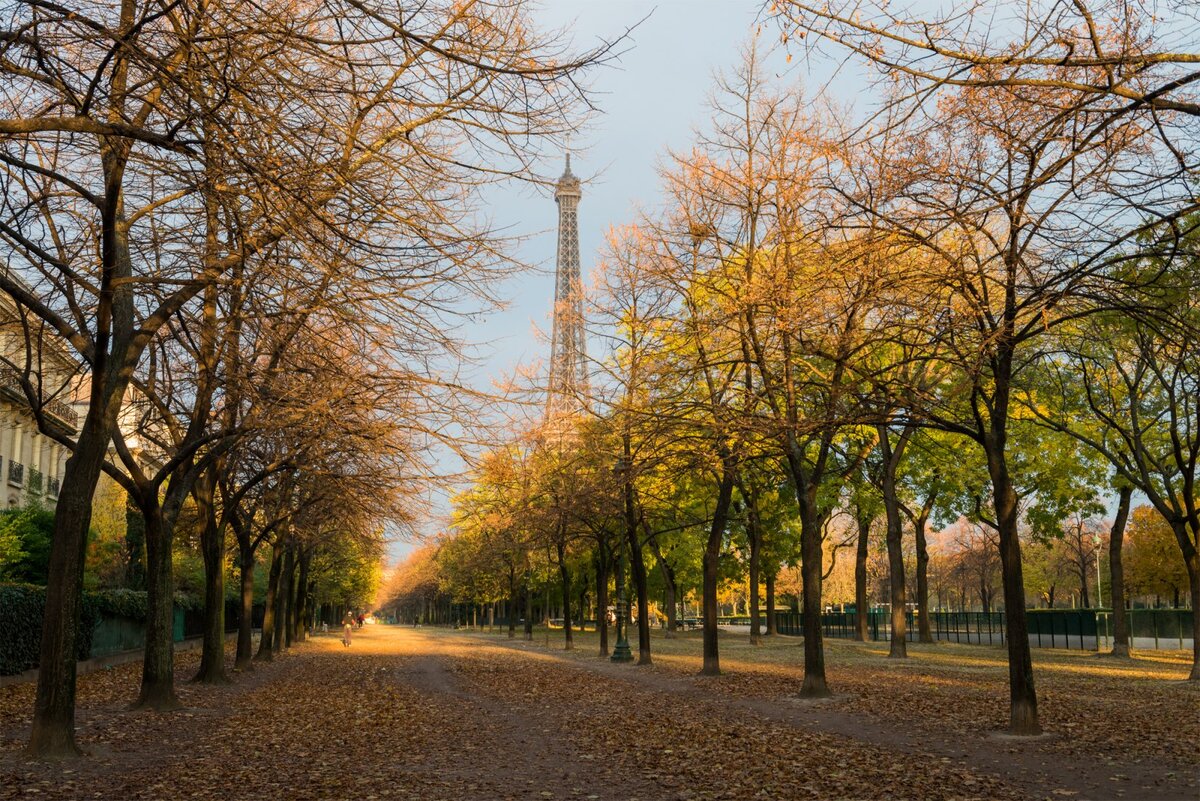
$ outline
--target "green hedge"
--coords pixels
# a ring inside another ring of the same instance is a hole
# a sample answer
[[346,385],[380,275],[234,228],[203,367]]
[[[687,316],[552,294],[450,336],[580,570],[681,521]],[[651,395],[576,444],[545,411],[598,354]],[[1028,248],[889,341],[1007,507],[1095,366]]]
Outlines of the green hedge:
[[[13,675],[37,666],[40,655],[40,642],[45,603],[45,588],[32,585],[9,584],[0,586],[0,675]],[[82,612],[80,632],[77,642],[77,659],[87,659],[91,651],[93,634],[99,619],[98,611],[93,601],[85,594]]]
[[[0,675],[13,675],[37,666],[40,655],[40,637],[44,614],[45,587],[27,584],[0,584]],[[147,592],[127,589],[84,591],[83,600],[81,634],[78,640],[77,658],[81,660],[90,658],[95,630],[102,618],[122,618],[142,623],[148,618]],[[203,601],[191,595],[176,593],[173,604],[178,608],[189,611],[203,610]]]
[[202,597],[182,592],[175,592],[174,599],[174,607],[188,611],[203,611],[204,607],[204,600]]
[[101,617],[119,617],[141,622],[146,621],[148,609],[147,592],[128,589],[114,589],[85,592],[85,597],[90,599]]
[[[118,617],[143,622],[148,618],[148,594],[144,591],[125,589],[111,589],[85,592],[85,597],[91,601],[101,617]],[[203,611],[203,600],[191,595],[177,592],[173,598],[174,607],[188,611]]]

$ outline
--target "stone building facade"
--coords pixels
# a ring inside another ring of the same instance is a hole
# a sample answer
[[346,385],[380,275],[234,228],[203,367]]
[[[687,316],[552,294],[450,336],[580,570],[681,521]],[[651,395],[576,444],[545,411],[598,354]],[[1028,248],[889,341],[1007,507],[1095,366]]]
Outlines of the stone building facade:
[[21,506],[34,498],[51,507],[58,497],[69,449],[39,430],[31,400],[39,405],[45,426],[70,438],[75,437],[85,405],[79,402],[84,384],[77,365],[60,341],[23,320],[7,295],[0,294],[0,484],[3,488],[2,502],[9,507]]

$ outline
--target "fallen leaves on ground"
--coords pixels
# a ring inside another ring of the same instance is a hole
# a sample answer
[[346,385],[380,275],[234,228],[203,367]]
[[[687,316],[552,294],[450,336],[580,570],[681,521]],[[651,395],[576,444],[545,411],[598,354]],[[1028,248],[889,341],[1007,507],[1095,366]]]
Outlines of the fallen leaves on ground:
[[[759,713],[787,703],[797,684],[796,648],[727,649],[727,676],[707,680],[689,676],[698,666],[696,642],[656,640],[660,665],[652,670],[609,666],[581,649],[593,647],[586,636],[570,659],[537,647],[441,632],[369,626],[348,650],[333,637],[316,638],[226,687],[197,687],[183,682],[195,668],[195,654],[180,654],[177,672],[184,711],[162,714],[124,710],[136,693],[139,665],[128,665],[80,678],[80,740],[94,755],[62,766],[25,761],[21,754],[34,688],[22,685],[0,689],[0,797],[172,799],[176,798],[551,799],[1004,799],[1030,797],[1029,784],[963,759],[922,750],[920,727],[948,725],[952,731],[996,724],[994,664],[945,651],[907,667],[868,664],[879,656],[866,651],[831,657],[831,681],[844,694],[827,708],[872,708],[881,726],[868,737],[830,729],[831,721]],[[1108,670],[1067,670],[1047,682],[1044,715],[1066,723],[1090,707],[1065,699],[1079,689],[1107,698]],[[1170,700],[1176,666],[1167,664],[1161,678],[1123,677],[1130,706]],[[1079,794],[1069,785],[1040,787],[1037,797],[1060,798]],[[1178,742],[1194,742],[1183,713],[1172,717]],[[1113,793],[1137,797],[1136,788],[1121,786]],[[1071,748],[1104,742],[1080,737]]]
[[[1200,684],[1187,681],[1191,655],[1180,652],[1140,652],[1137,659],[1115,659],[1089,652],[1038,650],[1033,655],[1042,729],[1053,735],[1042,743],[1047,750],[1095,758],[1101,765],[1114,760],[1144,760],[1194,771],[1195,755],[1178,744],[1200,740]],[[1006,653],[1002,648],[941,643],[928,645],[910,644],[908,660],[889,660],[887,644],[826,640],[827,677],[838,707],[892,723],[929,730],[970,733],[1001,730],[1007,726],[1008,688]],[[781,698],[796,695],[803,678],[802,653],[798,639],[784,638],[755,647],[731,635],[721,638],[723,677],[710,690],[738,697]],[[655,660],[682,674],[696,674],[700,666],[698,635],[654,640]]]

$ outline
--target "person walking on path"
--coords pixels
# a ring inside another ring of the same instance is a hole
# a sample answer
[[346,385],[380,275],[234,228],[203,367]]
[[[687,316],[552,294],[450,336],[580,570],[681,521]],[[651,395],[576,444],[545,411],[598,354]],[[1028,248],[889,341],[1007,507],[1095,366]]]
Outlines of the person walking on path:
[[351,633],[354,623],[354,617],[351,612],[347,611],[344,616],[343,621],[343,642],[344,646],[349,647],[351,643]]

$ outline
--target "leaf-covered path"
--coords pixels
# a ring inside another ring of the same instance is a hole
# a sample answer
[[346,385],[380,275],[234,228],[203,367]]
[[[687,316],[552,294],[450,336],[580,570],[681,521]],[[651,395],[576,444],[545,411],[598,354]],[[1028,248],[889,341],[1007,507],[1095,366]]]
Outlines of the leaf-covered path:
[[318,637],[225,689],[180,685],[188,710],[166,715],[122,711],[137,679],[133,665],[82,679],[80,739],[94,754],[66,766],[25,762],[18,751],[28,724],[29,686],[0,689],[0,798],[568,799],[853,798],[1196,798],[1195,771],[1112,760],[1098,771],[1095,756],[1048,748],[1046,741],[1016,744],[865,716],[832,704],[807,705],[789,698],[776,683],[694,677],[685,659],[669,656],[651,669],[611,665],[583,651],[567,655],[531,643],[437,631],[368,626],[347,650],[333,637]]

